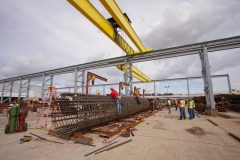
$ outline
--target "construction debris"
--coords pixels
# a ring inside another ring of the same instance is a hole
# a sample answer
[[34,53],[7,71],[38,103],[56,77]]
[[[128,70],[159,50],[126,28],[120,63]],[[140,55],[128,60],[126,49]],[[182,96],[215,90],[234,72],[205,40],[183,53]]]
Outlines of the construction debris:
[[36,134],[30,132],[29,134],[33,135],[41,139],[46,141],[60,144],[64,144],[64,143],[56,141],[50,140],[47,139]]
[[81,144],[88,145],[94,146],[93,145],[93,139],[90,137],[88,137],[78,132],[78,133],[73,134],[70,139],[71,140]]
[[[218,109],[218,112],[227,112],[228,110],[232,110],[238,112],[240,112],[240,95],[226,94],[218,94],[220,95],[215,95],[214,97],[216,104],[216,109]],[[207,107],[206,106],[206,101],[205,96],[201,96],[199,97],[194,97],[194,98],[196,105],[196,110],[200,113],[205,113]]]
[[102,147],[93,151],[89,153],[84,155],[85,157],[94,153],[105,148],[110,146],[118,142],[119,141],[114,141],[116,142],[113,142]]
[[24,142],[28,142],[32,140],[32,136],[25,136],[22,138],[20,138],[20,144],[22,144]]
[[116,121],[111,123],[112,124],[101,126],[103,127],[98,127],[91,129],[91,131],[97,134],[101,137],[109,138],[117,134],[121,133],[121,135],[126,136],[130,135],[132,130],[134,130],[134,127],[140,123],[143,122],[144,118],[151,116],[157,112],[159,111],[157,110],[147,110],[149,111],[142,112],[138,114],[128,117],[130,118],[120,119]]
[[111,150],[124,144],[128,143],[132,141],[132,139],[127,140],[125,141],[110,147],[103,150],[101,150],[95,153],[96,154],[98,154],[102,152]]

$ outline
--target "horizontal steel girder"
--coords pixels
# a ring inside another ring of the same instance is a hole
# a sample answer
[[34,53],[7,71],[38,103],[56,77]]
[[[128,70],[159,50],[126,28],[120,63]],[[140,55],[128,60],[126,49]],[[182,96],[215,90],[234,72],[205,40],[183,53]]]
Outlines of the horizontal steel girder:
[[148,61],[160,59],[171,58],[175,57],[191,55],[198,54],[202,51],[202,45],[204,44],[207,46],[208,52],[212,52],[231,49],[240,48],[240,36],[235,36],[237,37],[232,37],[221,39],[211,41],[207,41],[193,44],[175,47],[157,50],[155,51],[128,56],[124,56],[108,59],[107,59],[81,64],[50,70],[19,76],[0,80],[0,83],[13,81],[17,81],[21,78],[24,79],[41,77],[43,74],[46,75],[56,75],[74,72],[76,67],[80,70],[86,70],[110,67],[124,63],[124,62],[126,58],[129,63],[135,63]]

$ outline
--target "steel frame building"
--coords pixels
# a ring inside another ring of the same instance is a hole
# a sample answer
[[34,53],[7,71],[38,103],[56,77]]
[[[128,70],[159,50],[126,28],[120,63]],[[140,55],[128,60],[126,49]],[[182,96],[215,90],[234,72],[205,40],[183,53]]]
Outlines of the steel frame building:
[[74,84],[74,90],[76,93],[79,82],[84,90],[84,75],[86,70],[97,69],[99,68],[110,67],[120,64],[124,64],[128,67],[125,72],[125,82],[130,84],[130,88],[126,86],[126,92],[132,92],[132,74],[131,67],[133,63],[143,62],[148,61],[169,58],[198,54],[200,57],[202,68],[202,75],[204,82],[204,90],[206,98],[207,106],[211,109],[215,109],[215,103],[213,93],[212,83],[210,70],[210,66],[208,56],[208,52],[212,52],[231,49],[240,48],[240,36],[236,36],[227,38],[197,43],[175,47],[157,50],[154,51],[119,57],[107,59],[66,67],[50,70],[19,76],[0,80],[0,83],[2,83],[1,102],[3,102],[3,98],[6,93],[10,93],[9,101],[11,97],[13,82],[20,81],[19,92],[19,98],[25,95],[28,99],[31,79],[36,78],[42,77],[42,97],[48,85],[53,85],[53,79],[55,75],[70,73],[75,73]]

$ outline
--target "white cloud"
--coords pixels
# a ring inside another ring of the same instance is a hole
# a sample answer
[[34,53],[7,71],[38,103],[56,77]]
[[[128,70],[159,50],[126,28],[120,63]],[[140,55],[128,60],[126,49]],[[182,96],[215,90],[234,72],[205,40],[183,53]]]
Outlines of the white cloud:
[[[25,0],[20,3],[16,0],[0,0],[0,57],[0,78],[4,78],[60,67],[83,63],[89,61],[98,60],[122,55],[122,51],[82,15],[66,1],[52,0],[33,1]],[[128,1],[119,0],[117,1],[124,12],[126,12],[132,21],[132,25],[143,41],[146,47],[151,47],[155,49],[221,38],[240,34],[240,20],[239,0],[185,0],[180,2],[176,0],[168,1],[159,0],[141,1],[136,0]],[[201,67],[199,57],[195,56],[181,57],[150,62],[135,64],[153,79],[157,79],[200,75],[201,71]],[[225,51],[221,53],[210,54],[211,69],[213,74],[229,73],[232,78],[233,86],[238,86],[239,75],[237,74],[240,68],[239,63],[240,58],[238,49],[233,51]],[[110,82],[116,82],[122,80],[122,73],[114,67],[104,69],[94,70],[97,73],[102,75],[110,80]],[[97,0],[90,1],[97,4],[97,7],[108,19],[109,15]],[[69,78],[65,84],[71,81]]]

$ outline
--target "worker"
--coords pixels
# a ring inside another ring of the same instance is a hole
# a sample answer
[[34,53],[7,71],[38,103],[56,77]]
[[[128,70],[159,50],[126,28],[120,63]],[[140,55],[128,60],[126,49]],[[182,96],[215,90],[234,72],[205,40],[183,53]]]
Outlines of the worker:
[[178,108],[178,104],[179,106],[178,101],[175,97],[174,104],[175,102],[175,108],[177,111]]
[[135,85],[134,87],[134,97],[136,100],[138,105],[139,103],[140,105],[139,93],[140,95],[139,90],[141,88],[137,88]]
[[117,91],[112,87],[110,88],[111,92],[112,93],[108,94],[114,101],[115,105],[117,108],[117,113],[120,114],[121,112],[121,105],[119,99],[119,95]]
[[171,101],[168,97],[167,102],[168,113],[171,114]]
[[179,120],[186,119],[185,110],[185,100],[182,99],[184,98],[181,98],[179,104],[180,116]]
[[100,95],[100,91],[98,90],[96,90],[96,95]]
[[193,113],[192,114],[194,119],[196,115],[197,117],[198,115],[197,116],[197,111],[195,109],[195,100],[194,102],[193,98],[190,99],[192,99],[193,107]]
[[92,83],[92,85],[96,84],[94,83],[96,79],[96,76],[94,75],[91,77]]
[[189,119],[193,119],[193,110],[194,100],[193,102],[192,98],[189,99],[188,107]]

